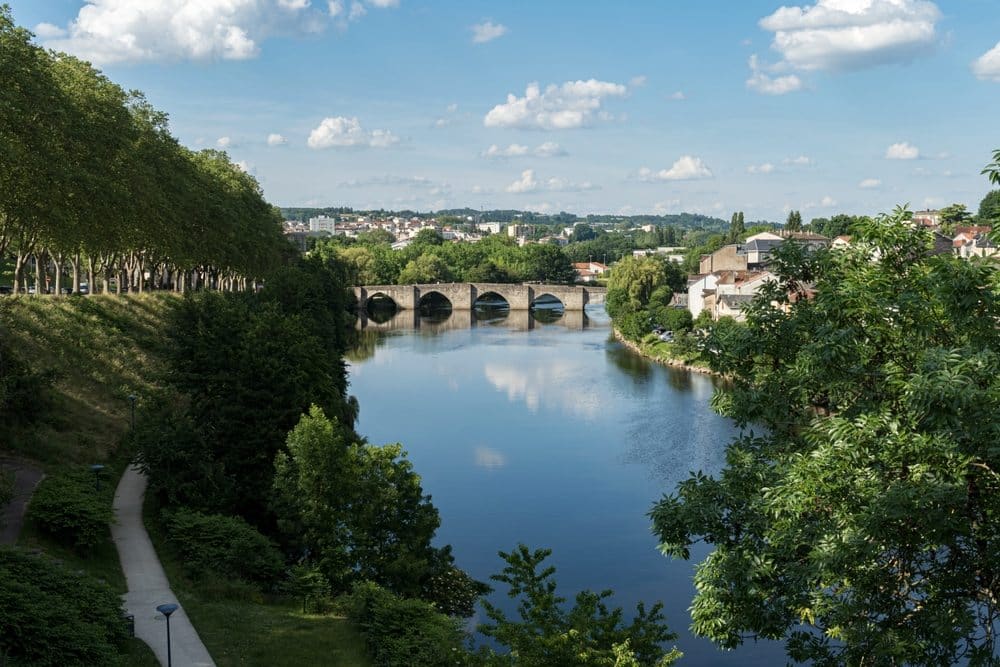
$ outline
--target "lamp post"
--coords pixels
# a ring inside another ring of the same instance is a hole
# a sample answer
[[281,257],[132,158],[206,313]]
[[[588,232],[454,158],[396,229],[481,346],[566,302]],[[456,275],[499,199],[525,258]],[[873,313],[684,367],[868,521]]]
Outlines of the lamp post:
[[135,432],[135,409],[137,397],[135,394],[129,394],[127,397],[130,403],[130,414],[131,432]]
[[95,479],[95,491],[100,491],[100,473],[104,470],[105,466],[101,464],[94,464],[90,466],[90,470],[93,472]]
[[166,617],[167,627],[167,647],[168,667],[172,667],[171,647],[170,636],[170,616],[178,609],[178,605],[173,603],[169,603],[156,606],[156,610],[161,613]]

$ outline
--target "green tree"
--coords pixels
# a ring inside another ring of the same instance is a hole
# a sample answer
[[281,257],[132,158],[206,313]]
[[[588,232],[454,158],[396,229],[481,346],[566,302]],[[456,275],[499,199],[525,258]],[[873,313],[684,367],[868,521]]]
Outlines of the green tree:
[[424,253],[407,263],[400,273],[398,278],[399,284],[425,284],[451,281],[453,277],[450,268],[438,254],[432,253]]
[[[1000,407],[1000,333],[994,323],[1000,315],[997,273],[993,265],[933,254],[931,234],[908,226],[908,210],[901,209],[859,226],[850,250],[817,255],[790,254],[778,263],[779,282],[763,290],[747,311],[747,327],[734,327],[710,341],[713,367],[734,379],[730,389],[717,394],[712,404],[746,431],[728,446],[726,468],[716,476],[697,473],[652,508],[653,525],[665,554],[688,559],[693,542],[704,541],[715,549],[697,566],[692,614],[694,631],[732,649],[748,635],[784,640],[790,658],[820,664],[953,664],[963,658],[973,664],[993,664],[1000,557],[1000,449],[996,448],[997,412]],[[795,249],[782,246],[779,257]]]
[[941,229],[942,233],[949,235],[953,235],[957,227],[967,224],[971,221],[972,215],[967,211],[967,207],[963,204],[956,203],[940,209]]
[[[369,580],[402,595],[430,600],[449,613],[471,614],[474,601],[484,589],[471,579],[457,580],[449,547],[435,548],[431,543],[441,520],[400,445],[372,446],[360,441],[356,435],[314,405],[287,436],[287,452],[279,452],[275,458],[274,503],[280,526],[289,544],[315,562],[336,591],[346,591],[354,581]],[[435,583],[459,583],[459,591]]]
[[591,240],[596,238],[597,234],[591,226],[584,223],[579,223],[573,226],[573,231],[570,237],[570,242],[579,242]]
[[980,224],[996,224],[1000,223],[1000,190],[992,190],[981,200],[978,211],[977,220]]
[[745,234],[744,220],[744,216],[742,211],[738,212],[734,212],[731,219],[729,232],[727,238],[727,242],[732,243],[736,243],[742,240]]
[[500,608],[484,600],[483,605],[489,622],[478,626],[478,631],[509,649],[509,655],[499,655],[486,648],[479,653],[488,666],[521,665],[528,667],[603,665],[634,665],[666,667],[682,656],[675,648],[665,652],[661,645],[677,637],[666,628],[660,602],[647,609],[640,601],[631,624],[624,625],[622,608],[609,609],[605,601],[613,594],[609,589],[598,593],[587,590],[578,593],[571,609],[563,609],[566,599],[556,594],[555,567],[543,565],[551,550],[533,550],[522,544],[509,553],[499,552],[506,565],[501,573],[490,578],[509,587],[508,597],[518,600],[518,620],[509,620]]
[[802,230],[802,220],[801,213],[797,210],[792,210],[788,214],[784,228],[785,231],[797,232]]
[[611,272],[608,283],[607,308],[610,315],[615,318],[628,312],[634,312],[646,309],[649,305],[652,296],[658,288],[665,287],[671,292],[678,291],[686,284],[686,278],[678,265],[661,256],[652,255],[641,258],[628,257],[618,262]]

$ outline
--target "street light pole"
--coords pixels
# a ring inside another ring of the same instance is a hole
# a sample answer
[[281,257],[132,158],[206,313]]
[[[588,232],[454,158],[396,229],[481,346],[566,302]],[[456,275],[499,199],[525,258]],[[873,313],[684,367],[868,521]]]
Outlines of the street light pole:
[[105,467],[104,465],[100,464],[94,464],[90,466],[90,470],[94,473],[95,481],[95,491],[100,491],[100,474]]
[[166,617],[167,627],[167,654],[168,660],[167,667],[172,667],[171,645],[170,634],[170,616],[178,609],[178,605],[173,603],[168,603],[166,604],[162,604],[156,607],[156,610],[161,613]]

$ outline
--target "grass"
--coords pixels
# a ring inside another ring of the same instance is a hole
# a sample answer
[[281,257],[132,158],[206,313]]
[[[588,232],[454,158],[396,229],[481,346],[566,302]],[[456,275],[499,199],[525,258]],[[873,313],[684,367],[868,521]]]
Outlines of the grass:
[[333,614],[303,613],[300,601],[261,595],[247,586],[224,581],[196,582],[187,577],[175,552],[170,548],[156,518],[156,511],[148,499],[144,508],[144,522],[179,602],[184,608],[217,665],[221,667],[255,665],[323,665],[327,667],[369,667],[372,663],[366,652],[362,637],[346,618]]
[[682,364],[686,366],[707,369],[711,367],[707,360],[703,359],[700,354],[694,356],[681,354],[676,344],[660,341],[656,335],[648,334],[637,345],[639,353],[653,360],[663,363]]
[[163,321],[169,311],[181,297],[170,292],[144,295],[72,297],[25,296],[0,298],[0,319],[13,346],[33,370],[48,374],[53,378],[52,405],[40,425],[5,433],[3,449],[45,464],[86,463],[103,462],[110,457],[129,426],[129,394],[135,394],[140,402],[151,393],[162,371]]

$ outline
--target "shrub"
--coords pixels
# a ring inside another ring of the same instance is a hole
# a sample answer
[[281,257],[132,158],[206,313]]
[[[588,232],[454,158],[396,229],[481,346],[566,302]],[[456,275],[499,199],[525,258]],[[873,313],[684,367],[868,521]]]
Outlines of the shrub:
[[119,664],[118,650],[128,638],[120,599],[110,587],[90,577],[72,573],[51,560],[14,549],[0,549],[0,653],[11,659],[12,663],[38,666],[107,665]]
[[0,424],[6,427],[31,424],[37,421],[51,406],[51,394],[48,390],[54,379],[53,373],[33,370],[15,351],[5,336],[0,335]]
[[179,552],[189,576],[198,580],[217,575],[270,585],[276,582],[284,570],[283,557],[273,542],[261,534],[241,518],[206,514],[186,509],[180,509],[164,515],[168,539]]
[[648,313],[643,310],[633,312],[624,313],[620,318],[615,318],[615,327],[626,339],[638,342],[649,332],[650,326]]
[[106,487],[104,492],[96,491],[93,477],[85,471],[72,471],[49,476],[42,481],[34,493],[30,506],[31,516],[43,531],[80,552],[86,552],[108,537],[109,524],[113,517],[109,495],[110,489]]
[[378,667],[433,667],[470,664],[471,658],[463,646],[466,636],[462,629],[462,622],[439,612],[433,605],[421,600],[401,598],[371,582],[362,582],[355,585],[350,595],[342,599],[347,615],[363,635],[369,653]]
[[[13,471],[0,467],[0,511],[13,500],[15,493],[15,475]],[[2,514],[0,514],[0,527],[3,527],[3,521]]]

